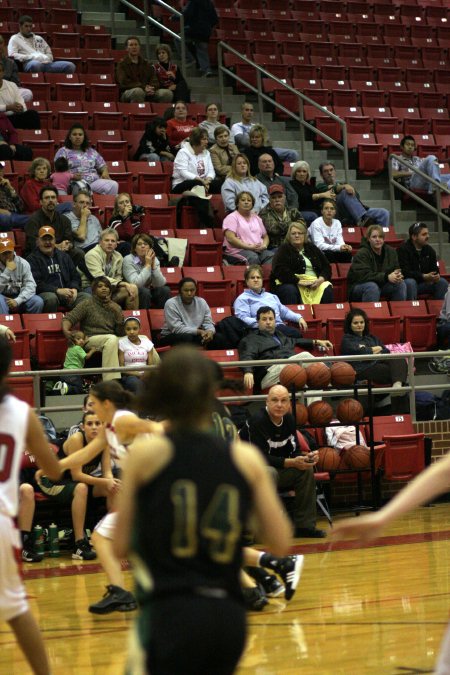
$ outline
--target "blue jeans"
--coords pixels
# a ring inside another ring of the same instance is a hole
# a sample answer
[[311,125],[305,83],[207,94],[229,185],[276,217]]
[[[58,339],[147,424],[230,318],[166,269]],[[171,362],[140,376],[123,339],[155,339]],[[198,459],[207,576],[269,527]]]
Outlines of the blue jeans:
[[388,227],[390,223],[390,215],[389,211],[383,208],[365,208],[356,196],[348,194],[344,188],[338,194],[336,202],[338,206],[340,205],[346,209],[350,214],[355,223],[356,223],[365,215],[369,216],[378,224],[384,227]]
[[23,64],[23,68],[24,72],[41,72],[64,73],[74,73],[76,67],[74,63],[66,61],[56,61],[49,63],[41,63],[40,61],[32,59]]
[[298,161],[299,157],[298,152],[292,149],[282,148],[277,147],[273,148],[283,162],[294,162]]
[[300,209],[302,215],[306,222],[308,226],[316,219],[318,218],[318,214],[314,212],[302,210]]
[[[28,313],[42,313],[44,304],[44,300],[38,295],[33,295],[28,300],[24,302],[18,307],[18,311]],[[0,314],[10,314],[11,312],[8,306],[5,295],[0,294]]]
[[19,214],[13,212],[9,214],[0,214],[0,229],[9,228],[19,228],[23,229],[29,220],[31,216],[23,214]]
[[355,285],[352,290],[350,300],[361,302],[376,302],[380,300],[381,294],[389,300],[407,300],[407,285],[403,280],[401,283],[395,284],[388,282],[384,284],[381,288],[374,282],[367,282]]
[[[438,182],[443,183],[448,186],[450,185],[450,174],[440,174],[438,159],[433,155],[429,155],[422,160],[420,164],[416,167],[429,176]],[[419,175],[413,174],[409,180],[409,187],[413,190],[423,190],[428,191],[430,194],[434,192],[434,187]]]
[[419,294],[429,294],[435,299],[443,299],[448,289],[448,282],[442,276],[437,283],[430,283],[422,282],[418,284],[414,279],[410,278],[406,279],[407,289],[407,300],[416,300]]

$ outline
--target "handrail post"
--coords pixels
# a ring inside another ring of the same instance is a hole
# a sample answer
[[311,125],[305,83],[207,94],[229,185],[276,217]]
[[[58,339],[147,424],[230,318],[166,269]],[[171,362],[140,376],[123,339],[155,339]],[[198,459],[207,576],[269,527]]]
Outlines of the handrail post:
[[115,0],[110,0],[110,17],[112,34],[116,35],[114,34],[116,33],[115,26]]
[[300,127],[300,142],[301,146],[302,160],[305,156],[305,129],[303,124],[304,118],[304,101],[300,96],[298,100],[299,101],[299,105]]
[[220,41],[217,46],[218,70],[219,87],[220,95],[220,100],[221,110],[225,110],[224,99],[224,85],[223,62],[223,50]]
[[263,110],[263,102],[261,94],[262,94],[262,81],[261,72],[258,68],[256,72],[257,78],[257,95],[259,115],[259,119],[261,126],[263,123],[263,118],[262,120]]
[[441,197],[441,193],[440,189],[435,191],[436,197],[436,207],[438,212],[437,215],[438,244],[439,258],[442,258],[443,254],[443,249],[442,251],[443,243],[443,235],[442,220]]
[[150,60],[150,55],[149,34],[149,20],[148,22],[149,9],[148,0],[144,0],[144,17],[145,39],[145,51],[147,59]]

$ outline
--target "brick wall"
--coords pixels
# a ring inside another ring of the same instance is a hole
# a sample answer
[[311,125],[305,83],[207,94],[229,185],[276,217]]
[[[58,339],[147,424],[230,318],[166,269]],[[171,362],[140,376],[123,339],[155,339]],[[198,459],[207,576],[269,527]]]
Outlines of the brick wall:
[[[435,421],[416,422],[415,427],[417,431],[423,433],[433,439],[432,460],[434,461],[450,451],[450,420]],[[357,494],[356,483],[345,483],[336,481],[332,483],[331,492],[331,505],[332,511],[336,508],[347,507],[354,507],[357,503]],[[406,484],[402,482],[392,482],[382,481],[382,497],[383,501],[387,500],[393,496]],[[371,504],[372,498],[370,481],[367,475],[364,481],[363,504]]]

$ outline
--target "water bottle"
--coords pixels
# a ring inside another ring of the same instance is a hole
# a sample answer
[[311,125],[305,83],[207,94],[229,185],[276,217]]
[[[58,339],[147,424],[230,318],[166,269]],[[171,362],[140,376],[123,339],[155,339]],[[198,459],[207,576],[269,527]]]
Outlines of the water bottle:
[[59,548],[59,542],[58,529],[57,524],[51,523],[49,527],[49,533],[50,553],[50,557],[54,558],[59,557],[60,553]]
[[35,551],[40,554],[44,555],[44,539],[42,527],[40,525],[36,525],[33,530],[35,545]]

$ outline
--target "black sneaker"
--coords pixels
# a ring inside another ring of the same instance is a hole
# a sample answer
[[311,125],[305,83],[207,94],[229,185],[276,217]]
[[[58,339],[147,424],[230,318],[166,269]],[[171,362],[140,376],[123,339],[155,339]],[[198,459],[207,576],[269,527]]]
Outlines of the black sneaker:
[[293,596],[300,580],[301,575],[304,562],[304,555],[292,555],[279,559],[279,560],[274,567],[276,572],[282,579],[285,586],[285,596],[286,600],[290,600]]
[[75,542],[74,549],[72,555],[72,559],[83,560],[94,560],[97,556],[95,552],[92,548],[88,540],[85,538]]
[[105,614],[117,611],[127,612],[137,609],[137,603],[133,595],[129,592],[115,585],[107,585],[107,590],[102,599],[98,602],[89,606],[89,612],[97,614]]
[[264,569],[252,566],[244,568],[257,582],[261,586],[268,597],[277,597],[281,595],[285,592],[285,588],[274,575],[270,574]]
[[249,588],[243,588],[243,593],[245,606],[247,610],[254,611],[260,611],[269,603],[264,592],[259,586]]
[[39,553],[32,548],[31,546],[27,545],[27,548],[22,550],[22,559],[24,562],[37,563],[42,561],[44,557],[44,554]]

